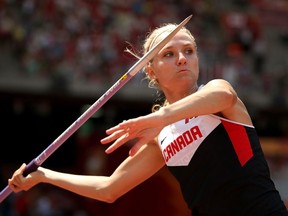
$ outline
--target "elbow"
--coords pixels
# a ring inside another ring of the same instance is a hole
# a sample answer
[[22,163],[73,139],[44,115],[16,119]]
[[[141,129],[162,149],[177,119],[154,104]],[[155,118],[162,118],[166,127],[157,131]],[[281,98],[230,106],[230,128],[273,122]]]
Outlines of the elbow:
[[118,196],[115,194],[108,194],[108,195],[104,197],[103,201],[107,203],[110,203],[111,204],[115,202],[120,196]]
[[227,103],[227,106],[231,107],[232,106],[235,104],[236,104],[238,98],[237,93],[233,90],[235,89],[230,88],[232,89],[227,89],[225,93],[225,99]]
[[92,194],[90,194],[92,198],[103,202],[109,203],[113,203],[119,198],[127,192],[128,190],[123,183],[118,181],[120,180],[118,178],[114,178],[110,176],[111,177],[102,178],[101,184],[97,184],[94,191],[91,191]]
[[216,93],[217,92],[221,98],[223,103],[223,105],[226,104],[225,106],[228,107],[232,107],[235,103],[236,105],[237,99],[238,101],[238,96],[236,92],[230,84],[230,83],[224,80],[219,79],[217,80],[211,81],[211,83],[214,87]]
[[117,192],[107,188],[106,189],[102,189],[101,192],[99,191],[98,190],[97,197],[93,196],[94,199],[104,201],[102,202],[109,203],[113,203],[122,195],[118,193]]

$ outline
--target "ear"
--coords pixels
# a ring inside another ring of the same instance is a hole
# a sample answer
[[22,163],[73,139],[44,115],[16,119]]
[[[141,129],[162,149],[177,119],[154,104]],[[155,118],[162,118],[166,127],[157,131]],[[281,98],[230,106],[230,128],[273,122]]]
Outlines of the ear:
[[151,65],[149,64],[146,68],[146,72],[150,80],[157,78],[156,77],[153,69]]

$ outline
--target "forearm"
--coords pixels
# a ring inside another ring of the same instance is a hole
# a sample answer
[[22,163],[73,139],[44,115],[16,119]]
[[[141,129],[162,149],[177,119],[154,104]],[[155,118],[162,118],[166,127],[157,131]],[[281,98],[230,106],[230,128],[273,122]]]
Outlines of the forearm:
[[231,107],[236,103],[237,99],[237,95],[231,86],[226,82],[222,80],[221,81],[217,80],[209,83],[205,86],[199,91],[184,98],[170,105],[164,107],[160,109],[158,114],[155,115],[160,115],[163,120],[165,120],[165,126],[185,118],[188,118],[201,115],[209,114],[213,114],[225,111]]
[[55,171],[51,170],[41,167],[39,167],[38,172],[40,172],[40,182],[50,184],[64,189],[83,196],[106,202],[110,202],[109,192],[107,191],[106,187],[109,177],[103,176],[94,176],[80,175],[76,175],[65,173]]
[[129,191],[150,177],[163,167],[165,163],[158,147],[156,144],[150,144],[142,147],[137,154],[132,157],[127,157],[118,167],[111,176],[97,176],[77,175],[62,173],[40,167],[37,174],[39,182],[46,183],[65,189],[83,196],[102,201],[109,202],[109,203],[113,202],[121,196]]

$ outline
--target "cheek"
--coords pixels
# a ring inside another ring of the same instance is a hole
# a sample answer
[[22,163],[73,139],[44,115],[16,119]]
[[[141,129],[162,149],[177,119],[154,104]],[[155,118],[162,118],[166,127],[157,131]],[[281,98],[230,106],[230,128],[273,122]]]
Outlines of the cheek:
[[198,62],[194,62],[196,63],[192,66],[195,68],[195,72],[199,73],[199,66]]
[[170,59],[163,61],[159,61],[157,65],[156,66],[157,69],[155,70],[162,72],[160,71],[165,71],[165,73],[169,73],[169,71],[173,71],[173,69],[177,68],[177,65],[175,64],[175,60],[171,58],[172,59]]
[[195,59],[194,58],[192,62],[191,60],[191,66],[198,75],[199,71],[199,62],[197,56]]
[[171,65],[168,64],[163,62],[164,63],[159,63],[155,68],[154,73],[157,79],[157,80],[162,82],[166,80],[169,80],[173,74],[173,70],[171,66]]

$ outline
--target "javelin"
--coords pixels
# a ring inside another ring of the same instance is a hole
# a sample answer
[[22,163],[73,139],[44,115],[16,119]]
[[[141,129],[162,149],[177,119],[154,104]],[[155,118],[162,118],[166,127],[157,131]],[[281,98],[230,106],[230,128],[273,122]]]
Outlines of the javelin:
[[[171,32],[149,51],[134,64],[114,85],[109,89],[74,122],[54,141],[37,157],[30,162],[26,167],[23,175],[26,176],[30,173],[37,170],[40,165],[55,151],[76,131],[98,110],[121,88],[139,71],[168,43],[182,27],[184,27],[188,22],[191,19],[192,15],[191,15],[184,19],[181,23],[175,27],[175,29]],[[0,204],[12,191],[8,185],[0,192]]]

